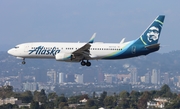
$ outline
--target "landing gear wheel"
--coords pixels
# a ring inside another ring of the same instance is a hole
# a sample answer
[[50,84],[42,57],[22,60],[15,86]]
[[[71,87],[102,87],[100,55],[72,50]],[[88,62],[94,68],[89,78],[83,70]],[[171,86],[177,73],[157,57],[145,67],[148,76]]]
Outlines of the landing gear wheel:
[[86,64],[83,60],[81,63],[82,66],[85,66]]
[[22,61],[23,66],[26,62],[24,61]]
[[86,63],[83,59],[81,62],[82,67],[83,66],[85,66],[85,65],[89,67],[90,65],[91,67],[91,62],[88,61],[88,59]]
[[26,62],[25,63],[25,58],[23,58],[22,64],[24,65]]
[[86,66],[90,67],[88,66],[91,66],[91,62],[87,62],[86,65]]

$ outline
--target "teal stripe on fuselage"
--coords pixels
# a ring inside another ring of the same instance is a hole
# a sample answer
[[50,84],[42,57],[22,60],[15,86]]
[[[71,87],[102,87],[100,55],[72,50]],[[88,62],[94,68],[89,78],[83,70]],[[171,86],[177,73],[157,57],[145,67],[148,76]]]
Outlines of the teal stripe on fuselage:
[[120,56],[125,52],[126,52],[127,49],[137,41],[135,40],[130,42],[128,42],[130,43],[126,45],[123,49],[118,51],[114,54],[109,56],[107,56],[101,59],[118,59],[119,55]]

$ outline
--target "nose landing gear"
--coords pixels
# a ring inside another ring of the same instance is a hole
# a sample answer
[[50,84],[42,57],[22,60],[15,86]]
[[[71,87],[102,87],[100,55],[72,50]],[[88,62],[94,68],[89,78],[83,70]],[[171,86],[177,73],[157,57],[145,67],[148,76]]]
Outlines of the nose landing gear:
[[22,63],[23,65],[26,64],[25,59],[24,57]]

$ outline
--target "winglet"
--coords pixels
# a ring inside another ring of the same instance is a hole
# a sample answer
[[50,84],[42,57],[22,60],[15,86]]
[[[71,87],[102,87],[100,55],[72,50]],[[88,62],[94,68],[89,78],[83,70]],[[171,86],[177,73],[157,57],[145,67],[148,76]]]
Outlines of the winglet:
[[93,43],[96,35],[96,33],[94,33],[91,38],[88,42],[89,43]]
[[120,44],[123,44],[125,39],[124,37],[120,42]]

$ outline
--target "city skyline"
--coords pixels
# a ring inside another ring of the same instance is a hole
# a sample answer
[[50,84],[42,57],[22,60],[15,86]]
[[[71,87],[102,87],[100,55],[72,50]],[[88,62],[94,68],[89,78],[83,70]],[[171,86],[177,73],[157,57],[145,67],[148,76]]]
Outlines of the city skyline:
[[[153,68],[143,75],[139,75],[138,72],[139,72],[136,67],[133,66],[128,68],[127,73],[123,74],[118,74],[105,73],[101,72],[100,75],[98,74],[91,77],[91,82],[85,80],[87,79],[84,78],[88,77],[89,74],[88,73],[80,74],[69,74],[66,72],[57,72],[56,70],[52,69],[47,70],[46,73],[46,77],[43,78],[47,78],[45,82],[39,82],[35,75],[29,76],[22,75],[26,72],[17,73],[19,74],[15,76],[2,77],[0,80],[0,83],[3,85],[8,85],[13,86],[15,90],[28,90],[32,91],[39,90],[43,89],[50,90],[54,91],[55,86],[58,85],[65,86],[69,84],[83,84],[81,85],[90,84],[104,84],[105,87],[105,84],[129,84],[133,86],[133,88],[131,89],[138,88],[138,85],[145,85],[144,88],[153,87],[156,88],[166,84],[172,86],[169,84],[174,84],[175,87],[180,88],[180,76],[171,76],[167,73],[169,72],[161,72],[160,69],[155,69]],[[3,80],[1,79],[4,78]]]

